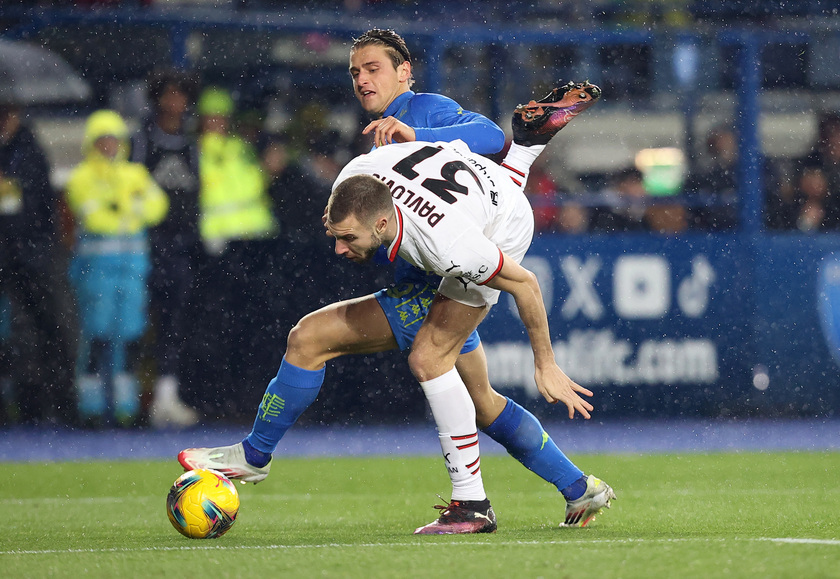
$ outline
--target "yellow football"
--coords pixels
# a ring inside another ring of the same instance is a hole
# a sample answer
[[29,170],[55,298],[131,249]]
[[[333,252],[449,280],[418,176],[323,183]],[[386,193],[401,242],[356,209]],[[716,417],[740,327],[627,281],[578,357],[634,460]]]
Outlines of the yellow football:
[[207,469],[197,469],[186,472],[175,481],[169,491],[166,503],[168,517],[173,526],[184,536],[195,539],[217,538],[227,532],[234,524],[240,505],[240,500],[234,484],[222,473]]

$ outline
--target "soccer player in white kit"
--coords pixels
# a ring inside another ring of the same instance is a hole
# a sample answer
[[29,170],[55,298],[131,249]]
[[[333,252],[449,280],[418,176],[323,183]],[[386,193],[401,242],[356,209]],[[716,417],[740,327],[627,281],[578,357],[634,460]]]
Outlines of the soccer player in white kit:
[[519,188],[499,166],[487,159],[471,153],[463,143],[441,143],[409,142],[381,148],[350,161],[338,177],[327,206],[325,227],[335,239],[336,253],[357,262],[370,260],[380,245],[386,245],[390,260],[398,256],[443,278],[437,294],[410,350],[409,366],[425,392],[437,424],[442,449],[453,484],[453,501],[470,503],[470,511],[481,513],[489,509],[480,474],[478,442],[474,427],[475,413],[464,385],[454,366],[462,345],[504,290],[512,294],[534,351],[537,388],[549,402],[566,401],[570,416],[577,412],[588,418],[592,406],[577,393],[593,394],[573,381],[556,365],[540,288],[535,275],[519,265],[530,245],[534,227],[531,207]]

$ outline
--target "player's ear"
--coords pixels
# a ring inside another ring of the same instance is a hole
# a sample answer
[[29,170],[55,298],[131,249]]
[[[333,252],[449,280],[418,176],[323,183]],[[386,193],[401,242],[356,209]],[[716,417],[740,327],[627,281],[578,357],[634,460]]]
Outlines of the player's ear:
[[398,70],[398,78],[400,82],[407,82],[411,77],[411,63],[408,61],[404,61],[399,65]]
[[386,231],[388,224],[388,218],[385,216],[383,216],[378,219],[376,223],[375,228],[377,235],[382,235]]

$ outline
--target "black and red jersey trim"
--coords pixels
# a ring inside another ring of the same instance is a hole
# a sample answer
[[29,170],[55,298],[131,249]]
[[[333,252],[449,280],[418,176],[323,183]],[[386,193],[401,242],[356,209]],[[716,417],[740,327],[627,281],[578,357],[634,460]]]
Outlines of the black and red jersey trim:
[[396,237],[389,251],[388,256],[389,261],[393,262],[397,257],[399,248],[400,248],[403,236],[403,217],[401,212],[398,207],[395,206],[395,211],[397,220],[398,230]]
[[503,252],[499,249],[500,258],[499,263],[496,269],[486,280],[482,282],[476,284],[481,286],[485,285],[497,275],[502,268],[504,263],[504,256]]

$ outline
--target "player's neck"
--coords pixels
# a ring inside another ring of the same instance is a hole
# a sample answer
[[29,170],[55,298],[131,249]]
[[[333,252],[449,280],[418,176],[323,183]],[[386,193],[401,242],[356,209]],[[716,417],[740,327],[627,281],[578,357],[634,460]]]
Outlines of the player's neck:
[[[394,95],[394,96],[388,103],[385,108],[376,118],[384,118],[386,114],[393,106],[395,101],[401,98],[406,93],[410,92],[409,86],[404,86],[401,91]],[[397,111],[391,111],[391,114],[395,113]]]

